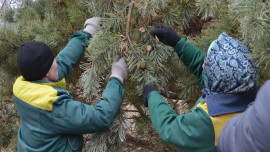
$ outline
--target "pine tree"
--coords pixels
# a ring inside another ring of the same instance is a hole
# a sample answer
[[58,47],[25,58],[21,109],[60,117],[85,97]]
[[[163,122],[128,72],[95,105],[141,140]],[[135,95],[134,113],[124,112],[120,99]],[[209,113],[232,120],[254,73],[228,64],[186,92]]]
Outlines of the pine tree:
[[[270,6],[269,1],[265,0],[235,0],[221,1],[218,3],[213,3],[209,0],[199,0],[197,4],[198,8],[203,13],[205,17],[209,17],[216,16],[212,19],[219,21],[224,20],[223,16],[227,18],[227,22],[223,22],[226,26],[223,27],[227,28],[233,25],[235,26],[232,29],[230,34],[238,38],[252,50],[253,54],[257,61],[257,65],[259,68],[260,77],[259,79],[260,85],[266,81],[270,77],[268,69],[269,67],[269,45],[270,41],[269,37],[270,25],[269,18],[270,20],[270,12],[269,14]],[[219,24],[217,28],[224,26]],[[218,8],[213,10],[208,8]],[[200,5],[204,3],[206,5]],[[207,5],[209,7],[203,7]],[[216,13],[210,13],[214,11]],[[225,24],[230,23],[231,25]]]
[[[171,62],[177,60],[171,49],[161,44],[154,38],[149,35],[149,30],[158,23],[163,23],[172,26],[182,35],[192,23],[196,14],[190,12],[198,12],[200,19],[204,21],[211,21],[213,25],[207,26],[200,36],[190,38],[197,46],[205,50],[208,48],[207,44],[216,39],[221,32],[225,31],[241,40],[252,49],[259,60],[258,64],[269,65],[263,62],[269,57],[261,56],[261,53],[256,55],[256,50],[266,47],[266,51],[262,51],[268,54],[269,42],[269,6],[268,2],[262,1],[218,1],[200,0],[196,1],[197,11],[194,7],[195,1],[180,1],[182,2],[153,0],[151,1],[120,1],[116,2],[94,1],[89,2],[89,9],[91,13],[104,18],[103,29],[92,41],[87,51],[87,57],[89,62],[83,66],[86,71],[81,78],[81,85],[84,89],[84,96],[90,100],[94,96],[98,96],[98,90],[102,89],[101,83],[108,79],[109,70],[110,64],[116,56],[125,56],[128,62],[129,80],[126,85],[128,89],[127,93],[126,102],[135,106],[138,110],[143,109],[140,104],[141,100],[139,97],[141,93],[143,85],[147,83],[154,83],[162,90],[165,88],[164,92],[173,91],[176,85],[184,90],[176,90],[181,96],[183,100],[190,101],[198,97],[200,87],[194,78],[189,79],[190,73],[178,62]],[[110,138],[107,133],[98,133],[100,139]],[[143,116],[147,115],[145,111],[140,115]],[[195,92],[197,93],[192,96],[187,96]],[[173,85],[168,85],[173,82],[178,82]],[[181,71],[177,78],[174,76]],[[99,145],[93,141],[92,145]],[[178,67],[167,65],[180,65]],[[251,28],[253,32],[250,33]],[[106,143],[101,144],[106,145]]]

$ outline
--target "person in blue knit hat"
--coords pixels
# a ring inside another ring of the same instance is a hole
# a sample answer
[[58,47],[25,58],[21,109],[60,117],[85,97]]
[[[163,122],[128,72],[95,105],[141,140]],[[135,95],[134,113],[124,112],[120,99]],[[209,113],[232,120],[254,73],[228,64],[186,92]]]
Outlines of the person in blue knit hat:
[[20,118],[20,127],[18,131],[18,152],[67,152],[82,151],[83,142],[83,138],[82,134],[98,132],[105,130],[109,127],[122,103],[124,98],[125,91],[123,85],[127,78],[127,74],[126,63],[124,58],[115,61],[112,65],[112,69],[110,78],[102,95],[102,97],[98,102],[95,107],[74,100],[66,89],[66,79],[74,65],[78,62],[88,44],[89,39],[93,37],[100,28],[101,17],[94,17],[86,20],[84,25],[84,29],[78,31],[72,35],[68,43],[62,51],[55,58],[49,46],[42,42],[32,41],[21,44],[19,50],[17,58],[18,68],[21,75],[15,82],[13,86],[13,96],[18,114]]
[[255,60],[251,56],[251,51],[243,44],[238,40],[230,36],[224,32],[219,35],[217,39],[212,42],[208,49],[207,54],[193,45],[184,38],[179,36],[172,27],[160,24],[158,24],[155,28],[150,31],[150,35],[157,36],[159,40],[166,45],[173,47],[179,58],[191,71],[197,78],[204,87],[202,91],[202,95],[197,101],[192,109],[188,113],[177,115],[173,109],[163,98],[160,94],[156,86],[152,84],[147,84],[143,87],[142,98],[143,103],[149,110],[151,120],[154,127],[162,139],[174,145],[184,152],[196,152],[201,151],[206,152],[211,151],[217,151],[216,147],[219,137],[221,131],[226,124],[228,120],[234,116],[238,115],[246,109],[249,103],[254,101],[257,91],[257,85],[258,71],[255,65]]

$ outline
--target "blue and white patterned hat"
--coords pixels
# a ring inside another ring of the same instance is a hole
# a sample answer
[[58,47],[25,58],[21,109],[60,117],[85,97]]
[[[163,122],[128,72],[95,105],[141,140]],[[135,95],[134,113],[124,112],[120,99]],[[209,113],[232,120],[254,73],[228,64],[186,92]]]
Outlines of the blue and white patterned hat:
[[219,36],[212,44],[206,60],[204,65],[204,69],[203,73],[206,89],[209,94],[222,93],[241,93],[246,92],[257,85],[258,73],[255,63],[255,59],[253,59],[251,55],[251,51],[242,43],[238,40],[234,38],[229,36],[224,32],[219,35]]

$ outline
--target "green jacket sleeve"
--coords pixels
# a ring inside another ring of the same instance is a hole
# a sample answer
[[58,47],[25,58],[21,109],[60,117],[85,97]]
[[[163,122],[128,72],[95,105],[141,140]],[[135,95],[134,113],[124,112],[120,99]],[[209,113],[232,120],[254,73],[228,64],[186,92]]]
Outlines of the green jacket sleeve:
[[148,96],[148,100],[150,116],[154,127],[163,140],[176,146],[183,151],[216,151],[213,149],[215,137],[214,136],[214,129],[211,120],[208,116],[206,112],[204,112],[202,108],[197,108],[190,112],[189,113],[177,115],[171,107],[163,98],[157,91],[152,91]]
[[108,82],[104,91],[101,98],[95,106],[88,105],[71,99],[64,96],[60,97],[56,103],[54,103],[54,111],[53,109],[54,114],[53,118],[54,124],[54,129],[56,133],[61,134],[78,134],[91,133],[104,130],[108,128],[113,120],[121,105],[124,98],[124,93],[125,91],[122,84],[118,80],[113,78]]
[[87,46],[88,40],[89,40],[91,36],[87,32],[81,31],[77,31],[76,33],[72,35],[68,43],[65,47],[56,57],[58,68],[58,69],[59,80],[63,80],[61,79],[66,78],[73,67],[79,60],[80,58],[83,54]]
[[180,59],[181,60],[182,60],[185,65],[190,69],[192,73],[196,75],[197,78],[202,85],[204,85],[202,75],[203,70],[202,66],[204,62],[205,52],[204,52],[196,47],[191,43],[187,41],[186,40],[185,38],[181,38],[181,39],[176,46],[174,50],[178,55]]

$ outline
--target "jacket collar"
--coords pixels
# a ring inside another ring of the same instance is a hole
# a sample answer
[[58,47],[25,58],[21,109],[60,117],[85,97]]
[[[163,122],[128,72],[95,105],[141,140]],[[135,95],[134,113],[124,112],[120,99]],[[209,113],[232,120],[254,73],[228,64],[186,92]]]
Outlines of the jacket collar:
[[207,106],[209,115],[215,117],[213,116],[218,116],[223,114],[227,114],[231,113],[240,112],[244,111],[250,103],[254,101],[258,90],[258,88],[256,87],[245,93],[232,94],[226,93],[219,93],[209,94],[204,88],[202,91],[202,97],[206,99]]

